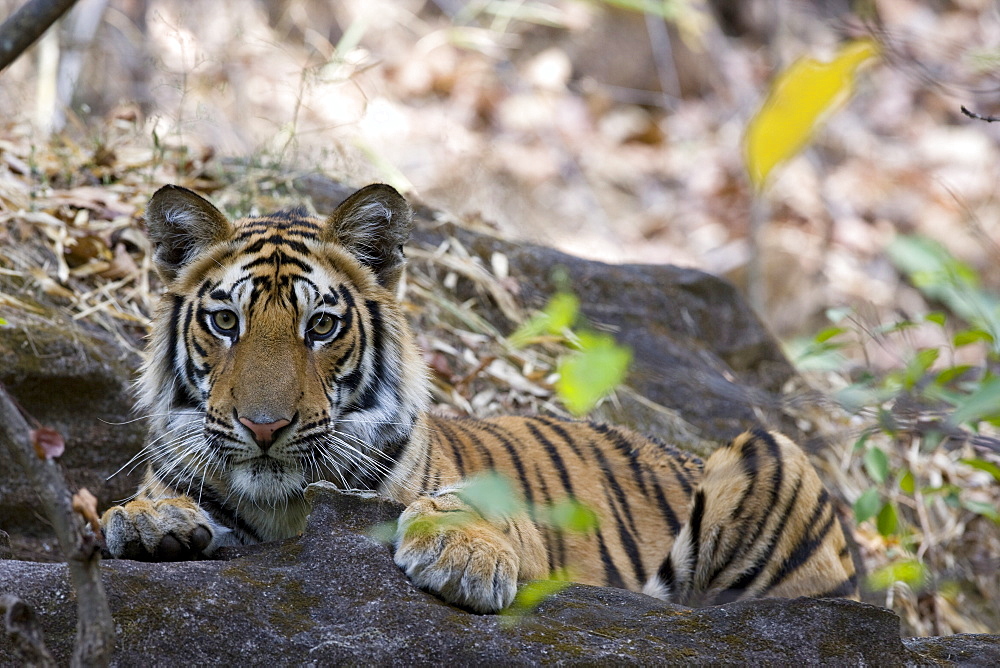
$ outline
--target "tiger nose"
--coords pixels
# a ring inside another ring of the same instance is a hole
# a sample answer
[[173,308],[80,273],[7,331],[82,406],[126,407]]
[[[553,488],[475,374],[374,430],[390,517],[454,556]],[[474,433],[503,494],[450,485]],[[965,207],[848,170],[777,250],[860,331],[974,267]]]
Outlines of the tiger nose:
[[262,450],[266,452],[274,440],[276,433],[284,427],[290,424],[290,420],[286,419],[280,419],[276,421],[267,423],[257,423],[245,417],[240,417],[239,422],[249,429],[252,434],[255,441]]

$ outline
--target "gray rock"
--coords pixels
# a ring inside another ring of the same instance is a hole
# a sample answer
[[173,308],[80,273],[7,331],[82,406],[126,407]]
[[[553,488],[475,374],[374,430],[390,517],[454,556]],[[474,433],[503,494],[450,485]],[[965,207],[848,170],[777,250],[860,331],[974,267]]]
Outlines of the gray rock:
[[[75,322],[54,307],[42,304],[45,315],[13,310],[5,311],[6,326],[0,328],[0,380],[26,411],[42,425],[56,429],[65,438],[66,450],[60,460],[71,489],[86,487],[97,497],[102,508],[133,493],[141,471],[134,476],[120,475],[107,479],[141,449],[146,427],[132,412],[131,381],[139,363],[138,355],[129,351],[107,332]],[[15,554],[23,558],[51,559],[47,550],[54,543],[46,522],[39,520],[37,494],[23,475],[11,475],[5,467],[0,475],[0,528],[10,533]]]
[[[120,561],[104,562],[105,583],[118,631],[115,665],[171,665],[247,663],[267,665],[389,664],[655,664],[669,663],[756,664],[979,665],[1000,662],[1000,637],[986,636],[900,641],[898,618],[886,609],[848,601],[803,599],[750,601],[703,609],[683,608],[623,590],[573,585],[543,602],[534,614],[517,619],[473,614],[450,606],[413,587],[392,561],[388,547],[363,534],[373,526],[396,517],[399,506],[317,489],[308,528],[301,538],[226,552],[220,560],[166,564]],[[47,635],[48,646],[60,661],[69,657],[75,629],[75,604],[63,565],[0,560],[0,583],[35,607]],[[9,643],[1,639],[0,658],[11,656]]]

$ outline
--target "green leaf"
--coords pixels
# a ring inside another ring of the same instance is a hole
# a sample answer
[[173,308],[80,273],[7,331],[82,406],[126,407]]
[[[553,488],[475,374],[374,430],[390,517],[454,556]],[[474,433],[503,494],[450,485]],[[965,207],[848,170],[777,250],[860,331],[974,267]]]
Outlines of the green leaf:
[[815,335],[814,340],[818,343],[823,343],[847,331],[845,328],[839,327],[828,327]]
[[987,331],[980,329],[971,329],[957,332],[953,338],[953,344],[956,348],[979,342],[984,342],[990,344],[994,343],[994,337]]
[[940,350],[936,348],[927,348],[918,351],[912,360],[908,363],[903,375],[902,383],[906,389],[913,389],[917,383],[921,380],[939,356]]
[[562,336],[573,326],[577,319],[579,311],[579,300],[574,294],[566,292],[559,292],[551,297],[545,308],[520,326],[509,338],[510,344],[516,348],[526,346],[542,335]]
[[899,486],[900,490],[907,494],[913,495],[916,488],[915,479],[911,471],[907,470],[899,481]]
[[986,502],[971,500],[962,500],[961,504],[964,508],[989,519],[996,523],[1000,523],[1000,513],[993,504]]
[[520,586],[515,597],[514,602],[500,613],[511,621],[518,621],[531,612],[547,599],[557,594],[568,586],[571,582],[554,579],[546,579],[530,581]]
[[961,462],[973,468],[990,473],[997,482],[1000,482],[1000,466],[986,460],[975,458],[977,459],[960,459]]
[[936,377],[934,383],[939,386],[949,385],[948,384],[966,374],[969,370],[973,368],[971,365],[959,365],[942,370]]
[[831,341],[817,342],[813,337],[801,337],[784,342],[784,350],[786,355],[800,371],[836,371],[843,368],[845,356],[839,351],[847,346],[847,343]]
[[397,521],[387,521],[375,525],[369,528],[364,534],[380,543],[391,544],[394,542],[397,529]]
[[882,536],[889,536],[895,533],[898,527],[898,515],[895,506],[891,501],[884,504],[877,517],[876,524],[877,529]]
[[946,484],[934,487],[928,486],[921,488],[921,493],[925,496],[940,495],[953,496],[957,496],[961,490],[957,485],[951,484]]
[[889,564],[874,571],[867,577],[867,584],[870,589],[879,591],[888,589],[896,582],[904,582],[912,588],[916,589],[922,586],[926,578],[926,567],[917,560],[906,560]]
[[578,416],[585,415],[595,406],[597,402],[625,380],[632,356],[631,349],[617,345],[613,337],[607,334],[584,332],[579,335],[580,352],[562,359],[558,366],[559,378],[555,385],[557,393],[571,412]]
[[873,329],[877,334],[888,334],[906,331],[906,330],[914,328],[917,324],[912,321],[908,320],[902,320],[894,322],[879,325]]
[[888,458],[884,451],[876,446],[871,446],[865,453],[863,459],[864,467],[870,478],[878,484],[883,484],[888,477],[889,471],[889,463]]
[[845,409],[851,412],[856,412],[864,407],[877,406],[892,393],[886,388],[873,387],[870,382],[864,381],[852,384],[835,392],[834,397]]
[[946,314],[940,311],[937,311],[929,313],[925,316],[925,321],[930,322],[936,324],[941,327],[945,327],[947,320]]
[[863,492],[855,502],[853,507],[855,515],[856,521],[860,523],[874,516],[879,510],[881,503],[880,495],[877,488],[872,487]]
[[894,265],[909,277],[910,281],[929,298],[942,302],[953,312],[979,329],[989,333],[990,340],[995,344],[1000,336],[1000,299],[980,289],[978,276],[972,267],[954,258],[941,244],[921,236],[898,235],[885,250]]
[[486,519],[492,521],[510,517],[526,508],[511,484],[503,475],[493,472],[485,472],[473,476],[456,492],[458,496]]
[[858,452],[862,450],[865,446],[872,434],[866,431],[856,440],[853,446],[853,452]]
[[968,423],[974,425],[980,421],[1000,418],[1000,378],[992,378],[984,382],[959,405],[951,417],[951,421],[955,424],[963,424]]
[[579,533],[587,533],[597,528],[598,524],[598,516],[590,507],[573,499],[566,499],[547,507],[536,508],[535,515],[540,522],[550,527],[563,531]]
[[765,102],[749,123],[744,140],[745,161],[750,178],[757,190],[761,190],[773,169],[796,154],[809,143],[812,134],[821,121],[850,98],[858,68],[878,54],[878,48],[872,40],[857,40],[846,43],[830,62],[823,63],[811,58],[802,58],[793,63],[775,79]]

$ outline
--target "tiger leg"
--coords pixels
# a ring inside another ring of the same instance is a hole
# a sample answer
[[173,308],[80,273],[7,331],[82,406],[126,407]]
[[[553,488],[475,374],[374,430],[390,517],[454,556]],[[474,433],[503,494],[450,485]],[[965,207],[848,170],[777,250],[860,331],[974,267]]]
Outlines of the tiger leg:
[[460,489],[445,489],[431,496],[424,496],[411,503],[399,517],[395,543],[394,560],[417,586],[436,594],[448,602],[482,613],[496,612],[513,603],[518,581],[543,577],[547,572],[546,551],[538,528],[523,509],[508,515],[496,515],[483,508],[477,508],[462,497]]
[[215,538],[221,530],[200,507],[189,496],[159,499],[140,498],[123,505],[111,507],[102,515],[101,524],[107,549],[112,557],[148,561],[177,561],[199,558],[209,555],[217,547]]
[[101,525],[106,547],[112,557],[148,561],[177,561],[193,559],[211,555],[217,547],[235,542],[230,529],[218,523],[191,497],[178,492],[161,481],[149,469],[135,499],[125,504],[111,507],[101,516]]
[[766,596],[856,597],[856,574],[848,547],[828,495],[804,452],[786,436],[757,429],[740,435],[731,444],[714,452],[706,463],[702,482],[693,493],[691,515],[676,539],[668,556],[644,588],[645,593],[686,605],[712,605],[740,599]]

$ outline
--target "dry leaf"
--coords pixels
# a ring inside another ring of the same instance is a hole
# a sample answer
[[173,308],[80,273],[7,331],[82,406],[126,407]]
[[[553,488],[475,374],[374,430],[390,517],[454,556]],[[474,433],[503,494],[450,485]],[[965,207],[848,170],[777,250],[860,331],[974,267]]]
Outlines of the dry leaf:
[[139,270],[134,260],[128,252],[124,244],[118,243],[114,249],[114,256],[108,267],[99,273],[103,278],[115,280],[127,277],[138,273]]
[[97,512],[97,499],[87,488],[81,488],[72,496],[72,507],[73,511],[79,513],[88,523],[96,535],[100,535],[100,525],[99,516]]
[[63,438],[60,433],[53,429],[46,427],[41,427],[30,431],[31,439],[35,452],[39,459],[47,460],[57,458],[62,455],[65,449],[65,444]]

